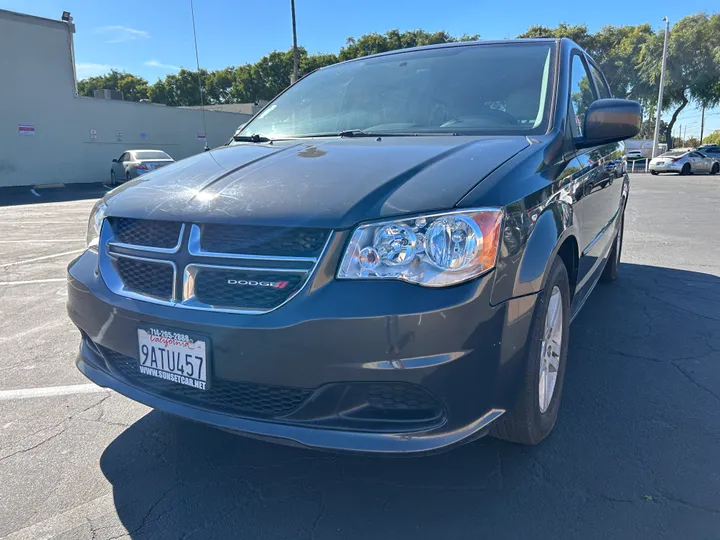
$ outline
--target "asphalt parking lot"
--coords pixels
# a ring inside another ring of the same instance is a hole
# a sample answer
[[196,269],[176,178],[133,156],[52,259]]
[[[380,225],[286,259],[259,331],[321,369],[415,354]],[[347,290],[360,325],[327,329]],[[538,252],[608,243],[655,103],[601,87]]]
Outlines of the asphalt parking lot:
[[486,438],[441,455],[407,459],[374,458],[329,454],[249,440],[177,419],[88,384],[74,366],[79,335],[65,315],[65,267],[84,247],[86,218],[97,192],[72,201],[66,192],[6,195],[0,202],[0,494],[0,539],[167,539],[216,538],[311,539],[628,538],[720,539],[720,228],[720,178],[708,176],[677,177],[634,174],[632,180],[620,281],[599,285],[573,325],[562,409],[554,434],[539,447],[526,448]]

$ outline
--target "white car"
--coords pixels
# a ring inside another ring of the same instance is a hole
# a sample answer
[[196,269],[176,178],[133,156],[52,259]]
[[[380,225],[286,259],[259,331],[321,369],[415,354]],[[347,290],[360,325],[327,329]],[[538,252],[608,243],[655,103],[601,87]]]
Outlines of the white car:
[[627,152],[626,156],[629,161],[641,159],[644,157],[642,153],[642,151],[636,150],[632,150]]
[[660,173],[673,172],[685,175],[697,173],[702,173],[717,174],[720,170],[720,163],[696,150],[680,149],[676,149],[665,153],[651,160],[649,165],[649,169],[652,175],[656,175]]

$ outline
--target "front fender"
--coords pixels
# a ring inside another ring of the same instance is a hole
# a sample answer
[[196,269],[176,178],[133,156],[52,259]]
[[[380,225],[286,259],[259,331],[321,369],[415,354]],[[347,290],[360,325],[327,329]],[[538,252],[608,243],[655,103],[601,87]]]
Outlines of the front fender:
[[491,299],[493,306],[512,298],[537,293],[542,289],[555,256],[565,239],[578,234],[572,204],[558,199],[544,209],[528,212],[529,218],[508,215],[501,252],[505,254],[498,263],[496,278]]

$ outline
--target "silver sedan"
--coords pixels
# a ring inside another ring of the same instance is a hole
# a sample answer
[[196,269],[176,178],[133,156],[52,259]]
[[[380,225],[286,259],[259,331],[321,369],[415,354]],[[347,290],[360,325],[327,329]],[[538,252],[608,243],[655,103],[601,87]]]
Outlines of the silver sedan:
[[698,151],[685,149],[676,149],[665,153],[651,160],[649,166],[651,174],[656,175],[660,173],[673,172],[685,175],[697,173],[702,173],[717,174],[720,170],[720,163]]
[[169,164],[174,163],[174,159],[170,157],[167,153],[157,150],[127,150],[118,158],[112,160],[111,175],[111,185],[116,185],[122,182],[128,181],[150,171],[157,169]]

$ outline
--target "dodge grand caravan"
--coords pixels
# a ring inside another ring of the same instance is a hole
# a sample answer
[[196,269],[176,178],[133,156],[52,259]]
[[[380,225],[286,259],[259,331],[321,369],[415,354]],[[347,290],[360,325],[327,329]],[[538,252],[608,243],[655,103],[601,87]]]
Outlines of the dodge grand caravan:
[[150,172],[108,193],[94,208],[88,224],[87,250],[70,264],[68,312],[83,336],[76,365],[89,379],[151,407],[252,437],[329,450],[384,453],[420,453],[440,450],[488,434],[522,444],[538,444],[551,432],[559,413],[571,322],[598,281],[617,278],[629,181],[621,160],[624,140],[638,133],[642,111],[637,103],[613,98],[598,65],[574,43],[565,39],[444,44],[365,57],[320,69],[287,89],[237,132],[229,145]]

